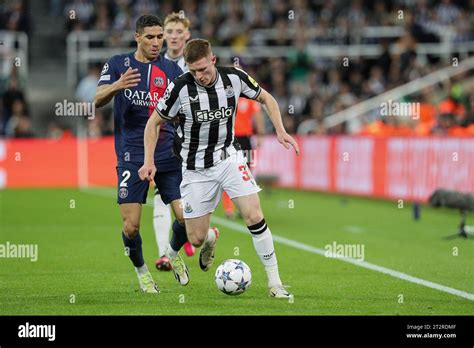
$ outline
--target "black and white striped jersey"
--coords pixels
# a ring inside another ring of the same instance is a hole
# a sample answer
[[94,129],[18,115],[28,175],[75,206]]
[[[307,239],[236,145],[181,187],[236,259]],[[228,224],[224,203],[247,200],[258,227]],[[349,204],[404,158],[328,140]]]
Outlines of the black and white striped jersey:
[[234,124],[238,98],[242,96],[251,99],[256,99],[262,90],[256,81],[241,69],[233,67],[217,67],[217,79],[212,85],[206,86],[199,84],[189,72],[183,74],[171,82],[164,94],[157,104],[156,109],[160,116],[166,120],[170,120],[179,117],[179,126],[177,132],[182,141],[182,146],[180,152],[184,165],[187,169],[194,170],[212,167],[224,158],[227,150],[234,140]]
[[177,58],[172,58],[168,55],[167,51],[164,56],[165,56],[166,59],[173,61],[178,64],[178,65],[182,70],[183,72],[187,72],[188,70],[187,66],[184,59],[184,56],[181,56]]

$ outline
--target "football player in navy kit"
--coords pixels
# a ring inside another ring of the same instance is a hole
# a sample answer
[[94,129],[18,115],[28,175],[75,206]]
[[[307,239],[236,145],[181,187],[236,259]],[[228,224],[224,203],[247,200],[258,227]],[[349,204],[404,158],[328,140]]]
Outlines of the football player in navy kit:
[[[142,205],[146,200],[149,182],[140,180],[138,170],[144,161],[144,152],[143,139],[145,126],[159,99],[165,91],[170,81],[182,74],[182,71],[176,63],[169,60],[160,54],[163,43],[163,25],[158,17],[151,15],[144,15],[137,19],[135,38],[138,49],[134,52],[114,56],[105,63],[100,77],[94,102],[97,107],[103,107],[114,97],[115,149],[117,159],[118,195],[117,201],[120,206],[120,212],[123,220],[122,237],[126,250],[135,268],[141,289],[148,293],[158,293],[159,290],[144,262],[140,232],[140,221]],[[162,127],[154,158],[158,170],[153,179],[160,192],[163,202],[172,206],[176,218],[172,226],[173,234],[169,247],[171,264],[176,277],[183,286],[188,283],[188,271],[178,252],[187,240],[179,187],[182,177],[180,160],[172,154],[172,147],[175,131],[173,124]]]

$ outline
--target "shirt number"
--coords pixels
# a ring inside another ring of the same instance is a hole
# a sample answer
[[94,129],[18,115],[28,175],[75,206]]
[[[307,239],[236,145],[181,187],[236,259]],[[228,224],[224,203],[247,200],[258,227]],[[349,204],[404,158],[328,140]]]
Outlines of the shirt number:
[[244,181],[249,181],[251,179],[248,173],[247,169],[245,165],[241,165],[240,167],[239,165],[239,169],[243,176],[242,177]]

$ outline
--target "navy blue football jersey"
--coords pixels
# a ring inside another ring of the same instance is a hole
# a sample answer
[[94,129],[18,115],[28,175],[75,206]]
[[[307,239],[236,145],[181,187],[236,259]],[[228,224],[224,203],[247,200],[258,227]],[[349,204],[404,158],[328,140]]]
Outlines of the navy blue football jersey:
[[[154,61],[150,63],[143,63],[136,60],[133,52],[125,54],[113,56],[105,64],[102,70],[98,85],[111,84],[118,80],[129,68],[138,69],[141,76],[138,86],[120,91],[114,96],[114,124],[115,150],[117,158],[117,166],[125,166],[129,162],[142,164],[144,160],[144,130],[149,117],[154,110],[160,98],[164,93],[170,81],[182,74],[181,68],[175,63],[165,58],[162,54]],[[175,129],[172,124],[166,123],[160,127],[160,133],[155,152],[155,162],[158,171],[163,172],[180,168],[181,162],[173,155],[172,150]]]

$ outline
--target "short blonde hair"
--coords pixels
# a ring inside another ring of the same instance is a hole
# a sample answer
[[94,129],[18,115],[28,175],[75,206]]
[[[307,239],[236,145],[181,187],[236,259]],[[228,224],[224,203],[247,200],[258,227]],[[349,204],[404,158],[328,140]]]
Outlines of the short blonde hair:
[[184,11],[182,12],[180,11],[179,13],[175,12],[170,13],[165,19],[164,24],[165,27],[168,23],[175,22],[182,23],[186,29],[189,29],[191,24],[189,19],[184,15]]

